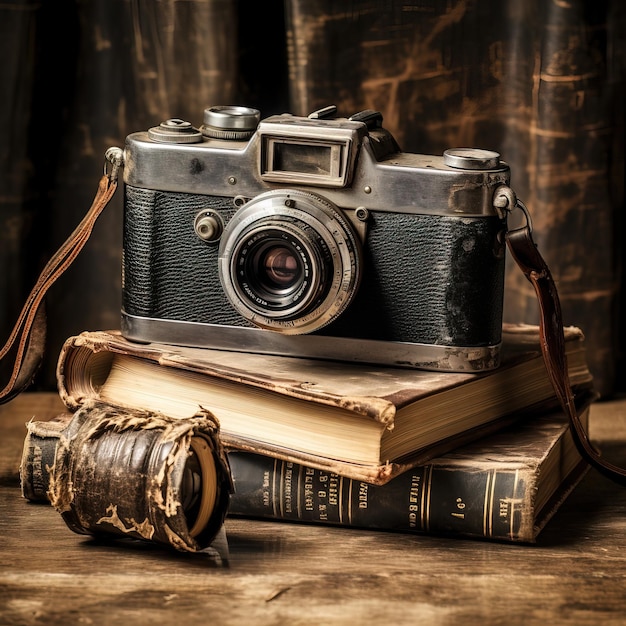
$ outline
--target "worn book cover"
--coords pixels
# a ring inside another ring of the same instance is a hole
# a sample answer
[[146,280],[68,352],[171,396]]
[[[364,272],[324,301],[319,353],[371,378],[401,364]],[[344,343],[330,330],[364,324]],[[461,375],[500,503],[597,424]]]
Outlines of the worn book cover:
[[[235,488],[229,507],[229,515],[295,522],[314,523],[361,528],[481,538],[514,542],[534,543],[539,533],[589,467],[577,451],[566,416],[559,410],[541,415],[530,415],[505,429],[406,471],[384,485],[374,485],[304,465],[249,452],[227,450]],[[579,408],[582,423],[587,426],[592,395],[582,398]]]
[[[497,429],[530,409],[541,411],[557,404],[540,352],[537,326],[509,326],[505,328],[501,368],[480,374],[456,374],[289,357],[129,342],[116,331],[86,332],[68,339],[59,357],[57,374],[60,396],[70,410],[77,410],[86,400],[95,398],[119,406],[159,411],[176,418],[192,415],[201,407],[208,409],[219,419],[223,441],[230,446],[298,462],[373,483],[383,483],[400,472]],[[574,327],[566,329],[568,365],[573,386],[587,389],[592,383],[585,356],[583,332]]]

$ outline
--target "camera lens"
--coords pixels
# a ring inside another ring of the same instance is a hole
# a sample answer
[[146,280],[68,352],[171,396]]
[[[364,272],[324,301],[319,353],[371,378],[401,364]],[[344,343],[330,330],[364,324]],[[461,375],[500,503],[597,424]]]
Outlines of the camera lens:
[[290,190],[277,190],[262,194],[240,208],[226,227],[220,245],[219,261],[220,277],[225,293],[233,306],[241,315],[259,327],[277,330],[287,334],[300,334],[312,332],[329,323],[344,311],[358,288],[362,268],[360,242],[351,225],[341,211],[319,196],[306,192]]
[[324,290],[324,285],[320,280],[323,275],[317,268],[327,259],[319,239],[310,237],[305,224],[297,220],[280,222],[268,220],[246,232],[246,236],[242,237],[233,251],[233,286],[241,302],[245,303],[247,309],[276,319],[298,317]]
[[113,535],[152,541],[187,551],[196,551],[209,545],[223,521],[229,496],[230,476],[219,447],[217,425],[204,409],[192,418],[177,419],[137,409],[128,414],[101,402],[87,404],[76,412],[56,449],[50,499],[71,529],[78,533],[105,536]]
[[287,244],[279,244],[269,243],[259,247],[253,256],[249,274],[255,281],[259,290],[265,292],[269,295],[283,296],[291,293],[301,285],[304,277],[303,264],[298,254]]
[[258,266],[263,269],[259,274],[264,279],[262,282],[267,285],[269,289],[283,289],[292,287],[294,283],[301,275],[301,269],[299,265],[297,256],[293,254],[291,250],[284,246],[272,246],[261,254],[256,255],[259,259]]

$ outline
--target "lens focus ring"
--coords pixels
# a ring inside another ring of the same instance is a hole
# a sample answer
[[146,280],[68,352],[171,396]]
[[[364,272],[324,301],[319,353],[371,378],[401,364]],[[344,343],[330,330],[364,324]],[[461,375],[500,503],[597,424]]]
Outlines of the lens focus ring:
[[260,327],[279,331],[288,334],[300,334],[312,332],[328,324],[343,312],[351,301],[359,285],[362,267],[360,242],[351,224],[339,209],[326,200],[314,194],[297,190],[275,190],[259,195],[240,209],[226,226],[220,245],[219,272],[225,294],[235,309],[246,319]]

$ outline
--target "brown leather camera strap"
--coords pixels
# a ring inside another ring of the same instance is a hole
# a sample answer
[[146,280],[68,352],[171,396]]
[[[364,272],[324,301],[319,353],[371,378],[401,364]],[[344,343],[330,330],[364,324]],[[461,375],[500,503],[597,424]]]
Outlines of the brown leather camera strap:
[[580,454],[588,463],[608,478],[626,487],[626,470],[603,460],[590,441],[588,435],[579,418],[569,378],[565,350],[565,343],[560,302],[556,286],[549,269],[532,238],[531,230],[528,224],[522,228],[511,230],[507,233],[507,244],[512,256],[526,277],[533,286],[538,300],[540,312],[540,343],[547,371],[558,399],[571,424],[573,438]]
[[97,192],[91,207],[78,226],[45,266],[24,305],[16,323],[6,343],[0,351],[0,361],[14,348],[15,352],[13,368],[7,384],[0,392],[0,404],[8,401],[20,393],[30,385],[41,363],[45,348],[46,326],[45,310],[43,304],[46,293],[59,276],[72,264],[90,237],[94,224],[114,194],[117,187],[117,178],[105,174],[100,181]]

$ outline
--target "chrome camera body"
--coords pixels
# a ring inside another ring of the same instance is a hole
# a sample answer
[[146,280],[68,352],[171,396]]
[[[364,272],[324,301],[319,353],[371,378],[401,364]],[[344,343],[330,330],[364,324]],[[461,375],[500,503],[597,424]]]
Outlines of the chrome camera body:
[[484,371],[498,366],[502,324],[506,221],[493,202],[495,189],[510,182],[510,170],[495,152],[477,149],[452,149],[439,156],[402,152],[392,135],[383,127],[380,113],[367,110],[347,118],[337,118],[333,106],[305,117],[283,114],[261,120],[257,109],[228,106],[205,109],[202,127],[174,119],[127,137],[124,153],[125,195],[122,334],[131,340],[452,371]]

